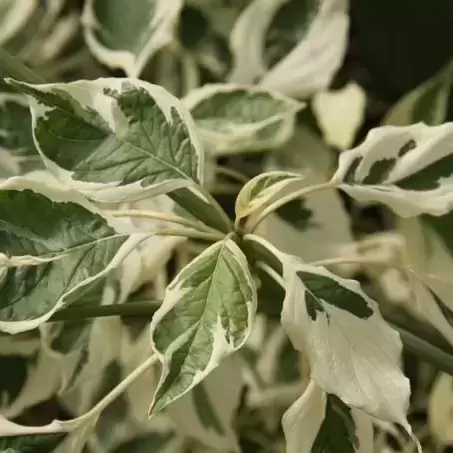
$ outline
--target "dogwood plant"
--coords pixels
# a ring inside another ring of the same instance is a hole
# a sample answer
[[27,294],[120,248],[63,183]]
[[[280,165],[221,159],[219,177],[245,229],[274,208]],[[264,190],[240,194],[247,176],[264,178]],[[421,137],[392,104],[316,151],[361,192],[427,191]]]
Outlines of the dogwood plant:
[[[268,27],[278,29],[281,2],[261,0],[224,5],[191,2],[208,17],[211,29],[196,44],[184,38],[184,1],[176,0],[138,1],[136,9],[116,0],[106,10],[100,1],[86,0],[81,21],[86,46],[98,61],[127,75],[47,83],[39,74],[43,61],[51,60],[65,38],[50,30],[62,8],[59,2],[0,2],[4,9],[0,43],[8,49],[13,35],[38,75],[2,49],[0,59],[4,73],[0,106],[0,452],[93,453],[248,451],[240,433],[267,451],[346,453],[374,451],[374,427],[399,425],[417,449],[418,442],[407,419],[411,386],[401,367],[402,338],[407,347],[451,374],[451,357],[421,330],[419,339],[382,315],[386,300],[402,302],[453,345],[451,213],[453,209],[453,124],[442,123],[442,104],[435,108],[438,121],[410,124],[397,113],[415,110],[405,98],[389,117],[399,123],[372,129],[361,144],[349,150],[364,106],[363,94],[354,84],[334,96],[325,91],[342,60],[348,24],[346,0],[326,0],[310,10],[308,31],[291,46],[276,46]],[[357,206],[379,204],[393,220],[394,230],[371,235],[354,235],[342,196]],[[157,84],[139,79],[151,58],[164,49],[169,51],[159,68],[182,66],[184,95],[176,96],[178,82],[160,73]],[[245,154],[269,153],[262,171],[251,178],[219,163],[223,157]],[[335,163],[314,131],[299,119],[308,109],[304,99],[314,96],[313,108],[330,143],[345,149]],[[37,53],[21,47],[18,31],[34,14],[47,19],[35,36]],[[337,132],[332,126],[339,118],[348,92],[358,108],[348,126]],[[233,180],[234,206],[230,210],[218,200],[219,174]],[[37,423],[32,410],[49,398],[59,403],[50,423]],[[213,43],[227,40],[234,59],[226,70]],[[218,77],[215,83],[198,84],[202,67]],[[360,270],[373,285],[363,285],[353,278]],[[423,95],[423,86],[409,100],[415,105]],[[181,21],[179,47],[173,32]],[[71,15],[60,29],[70,30]]]

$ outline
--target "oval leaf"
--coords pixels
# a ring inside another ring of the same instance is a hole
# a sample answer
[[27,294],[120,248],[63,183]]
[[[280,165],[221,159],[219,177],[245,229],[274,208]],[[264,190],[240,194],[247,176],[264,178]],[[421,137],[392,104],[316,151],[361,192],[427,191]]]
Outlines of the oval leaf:
[[246,87],[233,84],[214,84],[205,86],[189,93],[184,100],[201,132],[203,138],[209,151],[217,155],[227,154],[244,151],[271,149],[282,145],[292,136],[297,112],[303,108],[303,104],[281,95],[262,89]]
[[182,6],[182,0],[134,0],[126,2],[122,0],[87,0],[82,17],[85,40],[92,53],[99,61],[112,68],[122,68],[128,77],[138,77],[152,55],[173,41],[174,31]]
[[378,418],[402,424],[410,431],[406,416],[410,393],[409,381],[404,376],[399,365],[402,346],[399,336],[381,317],[376,303],[363,292],[357,282],[338,277],[321,267],[310,266],[293,257],[286,256],[283,260],[283,274],[286,287],[286,292],[282,313],[282,324],[296,349],[304,351],[310,362],[312,379],[325,391],[336,395],[349,406],[356,407]]
[[162,374],[150,409],[151,413],[157,413],[173,401],[185,394],[199,383],[228,356],[243,346],[250,333],[256,309],[257,300],[256,289],[245,256],[233,241],[228,238],[223,241],[218,242],[208,248],[180,272],[167,288],[164,301],[151,322],[151,332],[153,348],[162,363]]
[[362,144],[340,156],[339,167],[332,181],[352,197],[361,202],[378,202],[386,204],[397,214],[406,217],[427,213],[438,216],[448,213],[453,205],[453,148],[451,144],[453,140],[453,123],[431,127],[420,123],[415,125],[404,127],[386,126],[372,130]]
[[48,169],[60,180],[99,201],[120,201],[143,198],[201,182],[204,169],[203,148],[190,115],[180,101],[160,87],[133,79],[112,79],[73,82],[66,84],[32,85],[9,80],[10,84],[27,95],[31,108],[35,143]]

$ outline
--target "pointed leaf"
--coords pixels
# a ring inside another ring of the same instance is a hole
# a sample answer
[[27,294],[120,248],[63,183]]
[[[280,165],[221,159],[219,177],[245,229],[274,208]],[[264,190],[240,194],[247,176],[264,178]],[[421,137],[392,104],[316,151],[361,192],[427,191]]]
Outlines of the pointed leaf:
[[386,204],[400,216],[407,217],[427,213],[438,216],[448,213],[453,205],[453,157],[451,143],[453,139],[453,124],[449,123],[432,127],[420,123],[415,125],[404,127],[386,126],[372,130],[362,144],[351,150],[341,154],[338,170],[332,179],[341,189],[360,202],[378,202]]
[[151,325],[153,347],[163,366],[162,375],[151,408],[152,412],[157,413],[173,401],[182,396],[198,384],[228,356],[243,346],[250,332],[255,314],[257,301],[256,290],[245,256],[233,241],[228,238],[211,246],[184,268],[168,287],[162,305],[154,316]]
[[35,143],[48,169],[60,180],[85,193],[90,197],[99,201],[118,201],[142,198],[199,183],[203,174],[203,148],[198,138],[196,128],[189,114],[181,102],[160,87],[133,79],[112,79],[73,82],[66,84],[32,85],[9,80],[13,86],[27,94],[33,118],[33,130]]
[[334,453],[338,452],[345,453],[373,453],[373,429],[370,417],[359,410],[349,408],[336,396],[324,393],[312,380],[304,393],[287,411],[283,416],[282,423],[286,441],[286,453],[297,453],[301,452],[314,453]]
[[17,263],[12,267],[2,268],[0,287],[0,330],[10,333],[15,333],[32,329],[49,319],[53,313],[64,305],[72,294],[107,274],[110,270],[118,266],[134,247],[145,238],[146,234],[134,234],[129,236],[124,224],[116,219],[102,216],[92,205],[73,192],[48,187],[30,179],[20,178],[12,178],[0,186],[0,217],[2,225],[0,233],[0,252],[9,257],[31,256],[39,259],[44,257],[44,262]]
[[303,105],[287,97],[262,89],[241,86],[233,84],[214,84],[205,86],[189,93],[184,100],[201,132],[203,138],[209,151],[215,155],[229,154],[244,151],[270,149],[275,148],[285,143],[293,135],[296,113],[303,108]]
[[235,57],[235,65],[229,77],[229,81],[241,83],[253,83],[261,77],[260,83],[263,87],[277,91],[293,97],[305,98],[320,90],[327,87],[342,62],[346,47],[349,22],[347,0],[328,0],[321,2],[307,0],[302,3],[296,0],[284,2],[277,0],[254,0],[244,10],[235,24],[230,39],[230,46]]
[[138,77],[151,57],[159,50],[173,41],[174,37],[174,29],[179,18],[179,14],[182,7],[182,0],[135,0],[126,3],[122,0],[87,0],[82,17],[85,40],[91,51],[98,60],[109,67],[123,69],[128,77]]
[[298,182],[304,181],[304,177],[299,174],[283,171],[274,171],[259,175],[251,180],[242,188],[237,197],[235,208],[236,218],[238,219],[246,217],[262,208],[271,201],[279,197],[282,191]]
[[282,323],[296,349],[303,350],[309,359],[312,379],[325,391],[336,395],[349,406],[357,407],[378,418],[399,423],[408,428],[406,413],[410,392],[409,382],[400,369],[399,363],[402,346],[399,336],[381,317],[376,303],[363,292],[357,282],[338,277],[323,268],[307,265],[292,257],[286,256],[283,260],[286,293],[282,313]]

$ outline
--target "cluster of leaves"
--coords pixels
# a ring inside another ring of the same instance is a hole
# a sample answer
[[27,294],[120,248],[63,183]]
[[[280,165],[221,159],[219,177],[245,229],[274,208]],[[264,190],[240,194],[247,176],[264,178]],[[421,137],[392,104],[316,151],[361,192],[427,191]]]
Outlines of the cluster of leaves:
[[[364,118],[366,93],[352,80],[342,90],[328,91],[348,49],[349,9],[348,0],[136,0],[87,0],[81,3],[61,0],[0,0],[0,63],[3,73],[0,97],[0,452],[92,453],[253,451],[347,453],[384,450],[378,433],[389,432],[398,440],[420,446],[407,419],[411,387],[401,368],[402,343],[444,371],[453,372],[453,304],[451,300],[453,181],[453,124],[446,122],[452,77],[451,63],[401,99],[386,115],[383,126],[370,130],[362,144],[352,147]],[[389,219],[387,231],[369,232],[355,228],[355,214],[365,206],[377,204]],[[397,303],[420,320],[419,339],[392,316]],[[451,385],[451,377],[443,375],[435,390]],[[51,414],[36,411],[51,399]],[[361,275],[364,286],[352,278]]]

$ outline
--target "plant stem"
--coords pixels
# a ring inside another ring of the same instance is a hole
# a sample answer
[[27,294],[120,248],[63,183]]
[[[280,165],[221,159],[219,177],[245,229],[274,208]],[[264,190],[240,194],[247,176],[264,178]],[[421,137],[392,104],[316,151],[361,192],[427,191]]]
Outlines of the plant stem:
[[233,224],[231,220],[217,201],[211,194],[210,192],[203,187],[200,186],[199,188],[202,195],[205,196],[208,201],[218,213],[223,222],[228,226],[229,231],[233,231]]
[[76,321],[101,317],[124,316],[134,317],[151,318],[157,309],[157,301],[153,301],[142,301],[108,305],[95,305],[73,306],[57,311],[47,322],[68,321]]
[[13,56],[8,52],[4,49],[0,47],[0,67],[11,77],[24,82],[35,84],[39,84],[46,83],[44,79],[30,69],[24,64],[21,61],[18,57]]
[[269,205],[257,216],[255,220],[246,226],[245,230],[249,233],[253,232],[257,227],[267,216],[287,203],[316,191],[327,189],[335,187],[331,181],[328,182],[302,188],[287,195],[282,197]]
[[209,241],[214,241],[216,242],[225,238],[225,234],[221,233],[213,232],[214,233],[206,232],[194,231],[190,229],[186,229],[182,228],[178,229],[172,229],[160,229],[154,231],[153,234],[159,236],[167,236],[184,237],[192,239],[199,239]]
[[125,217],[146,218],[160,220],[179,224],[196,230],[205,231],[211,233],[220,233],[220,232],[210,227],[206,226],[199,222],[194,221],[178,216],[166,213],[144,210],[136,210],[133,209],[129,210],[124,210],[110,211],[110,214],[116,217]]
[[88,420],[98,416],[106,407],[127,390],[127,388],[131,385],[152,366],[156,363],[158,359],[156,355],[153,355],[140,365],[103,398],[91,409],[81,416],[69,421],[61,422],[67,431],[71,431],[82,423],[88,421]]
[[231,178],[243,184],[245,184],[251,179],[247,177],[247,176],[240,172],[232,169],[228,167],[221,165],[216,165],[216,172],[223,175]]

